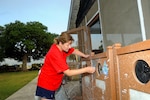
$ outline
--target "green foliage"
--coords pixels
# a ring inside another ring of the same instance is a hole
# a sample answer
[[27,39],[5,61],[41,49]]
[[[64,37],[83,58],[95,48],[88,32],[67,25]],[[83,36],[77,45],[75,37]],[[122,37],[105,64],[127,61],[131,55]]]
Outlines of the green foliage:
[[18,72],[4,73],[0,73],[0,95],[1,93],[0,98],[0,100],[4,100],[9,96],[15,92],[19,89],[21,88],[36,77],[37,77],[38,73],[38,71],[29,71],[27,72]]
[[73,63],[76,59],[76,56],[72,54],[69,56],[69,60],[73,60]]
[[0,61],[1,61],[5,60],[2,58],[6,57],[4,55],[4,49],[3,49],[1,44],[3,44],[2,37],[2,32],[4,32],[4,27],[0,26]]
[[53,43],[53,37],[50,35],[54,35],[47,32],[47,27],[38,22],[27,22],[27,24],[22,23],[19,21],[14,22],[16,23],[12,23],[5,25],[5,32],[2,33],[4,43],[5,47],[5,53],[7,57],[16,58],[14,59],[19,60],[21,61],[23,56],[26,54],[29,56],[30,56],[34,55],[34,59],[38,59],[44,56],[47,51],[52,43]]

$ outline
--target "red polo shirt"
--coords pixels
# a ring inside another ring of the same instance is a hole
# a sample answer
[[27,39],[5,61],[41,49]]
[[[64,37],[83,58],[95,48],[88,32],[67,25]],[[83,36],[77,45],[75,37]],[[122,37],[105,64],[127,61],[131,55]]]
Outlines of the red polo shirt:
[[68,52],[60,51],[56,45],[57,44],[53,44],[50,49],[46,55],[45,59],[44,64],[41,69],[41,71],[38,78],[38,82],[37,85],[45,89],[50,90],[54,90],[54,91],[58,89],[60,86],[64,75],[63,72],[69,68],[69,67],[66,62],[67,55],[68,57],[74,50],[74,48],[71,48]]

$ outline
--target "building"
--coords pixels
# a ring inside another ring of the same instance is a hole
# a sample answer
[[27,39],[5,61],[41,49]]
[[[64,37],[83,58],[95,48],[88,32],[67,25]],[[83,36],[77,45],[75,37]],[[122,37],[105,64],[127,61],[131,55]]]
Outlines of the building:
[[68,31],[67,32],[76,38],[75,46],[83,52],[88,53],[94,52],[96,55],[88,60],[81,59],[81,67],[85,67],[86,65],[93,64],[97,71],[94,75],[82,76],[82,86],[83,100],[140,100],[144,98],[146,100],[150,97],[150,85],[149,81],[150,77],[150,68],[149,66],[150,62],[149,58],[150,58],[149,54],[150,34],[149,35],[150,30],[149,26],[150,26],[150,0],[71,0],[70,14],[68,24]]
[[150,30],[149,28],[150,24],[149,19],[150,15],[149,10],[150,12],[150,1],[146,0],[114,0],[116,1],[108,0],[72,0],[70,10],[70,14],[68,24],[68,30],[76,28],[83,26],[85,26],[89,27],[90,31],[91,42],[92,44],[93,49],[95,49],[93,45],[95,44],[94,41],[95,37],[99,37],[99,41],[96,42],[101,43],[102,43],[104,50],[106,50],[106,47],[113,44],[118,42],[122,44],[122,46],[130,45],[131,44],[149,39],[150,37],[150,33],[149,35]]

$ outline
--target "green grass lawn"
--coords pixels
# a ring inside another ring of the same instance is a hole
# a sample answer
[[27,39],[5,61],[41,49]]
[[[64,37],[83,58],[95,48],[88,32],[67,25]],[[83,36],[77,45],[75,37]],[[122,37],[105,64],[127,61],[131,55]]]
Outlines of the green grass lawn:
[[4,100],[5,99],[15,92],[19,89],[21,88],[36,77],[37,77],[38,73],[38,71],[29,71],[25,72],[14,72],[4,73],[0,73],[0,100]]

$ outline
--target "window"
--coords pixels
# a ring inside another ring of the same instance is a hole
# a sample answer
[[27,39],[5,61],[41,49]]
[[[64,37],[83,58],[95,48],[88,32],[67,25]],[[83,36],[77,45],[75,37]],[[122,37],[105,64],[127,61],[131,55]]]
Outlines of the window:
[[95,21],[90,27],[90,30],[91,42],[92,47],[91,45],[92,48],[92,51],[96,53],[95,54],[103,52],[103,41],[100,27],[100,23],[99,19]]

